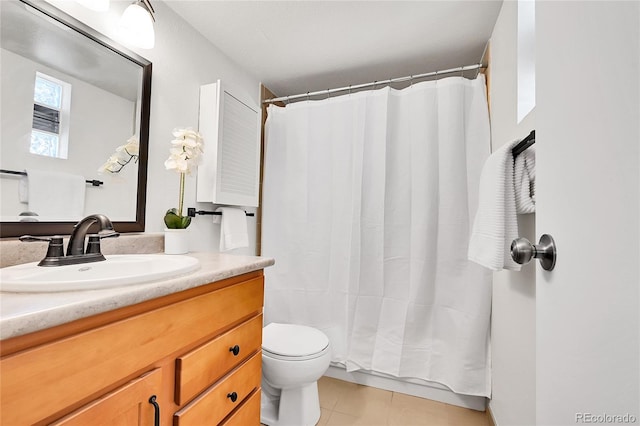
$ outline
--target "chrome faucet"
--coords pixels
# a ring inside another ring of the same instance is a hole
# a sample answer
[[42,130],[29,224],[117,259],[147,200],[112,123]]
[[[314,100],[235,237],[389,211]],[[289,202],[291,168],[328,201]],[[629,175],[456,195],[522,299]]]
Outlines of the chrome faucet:
[[[22,236],[19,239],[24,242],[37,241],[48,241],[49,245],[47,253],[44,259],[39,262],[38,266],[59,266],[84,263],[94,262],[106,260],[101,252],[100,245],[100,240],[104,238],[118,237],[119,233],[114,231],[112,223],[105,215],[99,214],[95,214],[86,217],[78,222],[73,229],[68,243],[66,257],[64,253],[62,236],[42,237],[36,237],[28,235]],[[84,247],[84,243],[90,227],[97,223],[100,228],[97,234],[89,234],[86,252]]]

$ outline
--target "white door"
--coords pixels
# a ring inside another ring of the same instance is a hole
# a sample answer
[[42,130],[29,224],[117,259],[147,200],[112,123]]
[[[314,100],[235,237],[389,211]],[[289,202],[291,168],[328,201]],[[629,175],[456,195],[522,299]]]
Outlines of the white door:
[[576,1],[560,2],[538,1],[536,5],[536,104],[537,196],[536,230],[538,234],[551,233],[557,245],[558,255],[555,270],[548,272],[537,266],[536,291],[536,424],[543,425],[598,423],[617,423],[640,422],[639,261],[640,188],[639,183],[640,105],[640,3],[636,1]]

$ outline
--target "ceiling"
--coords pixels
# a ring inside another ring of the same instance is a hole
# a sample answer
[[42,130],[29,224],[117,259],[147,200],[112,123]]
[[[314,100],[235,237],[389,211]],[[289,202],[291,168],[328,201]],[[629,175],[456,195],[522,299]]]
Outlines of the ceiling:
[[279,96],[283,96],[424,73],[478,63],[491,34],[503,0],[389,1],[203,1],[165,0],[169,6],[235,62],[258,77],[267,87]]
[[[47,67],[110,92],[116,95],[135,102],[140,97],[141,66],[97,43],[89,42],[86,36],[63,25],[33,8],[20,3],[0,0],[0,46],[8,51]],[[40,71],[48,72],[46,68]]]

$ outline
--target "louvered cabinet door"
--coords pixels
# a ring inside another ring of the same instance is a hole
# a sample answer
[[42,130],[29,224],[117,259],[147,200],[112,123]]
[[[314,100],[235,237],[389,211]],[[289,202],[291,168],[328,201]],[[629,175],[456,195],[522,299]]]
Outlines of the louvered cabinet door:
[[199,131],[202,135],[207,146],[198,169],[196,192],[197,201],[217,204],[252,207],[258,207],[260,159],[261,108],[243,90],[219,79],[217,82],[201,86],[200,97]]

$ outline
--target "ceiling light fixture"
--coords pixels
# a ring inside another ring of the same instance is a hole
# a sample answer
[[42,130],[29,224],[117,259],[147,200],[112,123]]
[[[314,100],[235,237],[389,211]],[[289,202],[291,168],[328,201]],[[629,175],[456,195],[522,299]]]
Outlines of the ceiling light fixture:
[[76,0],[76,2],[80,4],[89,9],[100,12],[104,12],[109,10],[110,0]]
[[153,48],[155,43],[155,35],[153,23],[155,22],[154,14],[155,12],[149,0],[136,0],[133,4],[129,5],[125,10],[119,22],[118,29],[119,34],[123,41],[137,47],[148,49]]

